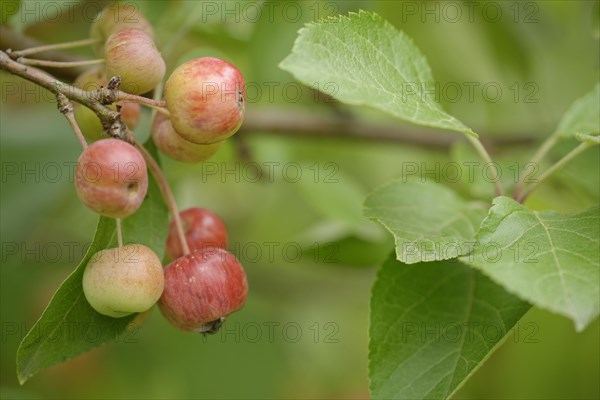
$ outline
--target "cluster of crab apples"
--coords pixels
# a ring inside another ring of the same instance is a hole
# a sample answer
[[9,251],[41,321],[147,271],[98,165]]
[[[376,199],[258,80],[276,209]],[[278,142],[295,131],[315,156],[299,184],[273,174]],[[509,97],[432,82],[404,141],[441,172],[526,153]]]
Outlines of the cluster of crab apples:
[[[186,331],[211,333],[217,330],[225,317],[243,306],[247,297],[248,287],[245,273],[238,259],[226,250],[228,238],[226,226],[216,214],[204,208],[190,208],[179,213],[186,243],[182,243],[174,221],[170,224],[166,247],[167,256],[170,262],[165,268],[153,250],[141,244],[128,244],[99,251],[89,261],[83,275],[83,291],[88,302],[98,313],[116,318],[146,311],[157,303],[164,317],[175,326]],[[217,151],[222,142],[238,130],[244,118],[245,98],[244,81],[239,70],[226,61],[209,56],[188,61],[174,70],[165,83],[163,95],[168,113],[156,113],[152,126],[152,139],[162,153],[179,161],[193,163],[204,161]],[[75,117],[89,145],[82,153],[77,163],[75,185],[78,196],[86,206],[100,215],[119,219],[128,217],[137,211],[145,199],[148,187],[148,172],[144,157],[134,145],[122,140],[108,137],[95,113],[78,103],[75,107]],[[152,27],[139,12],[131,19],[131,10],[123,11],[118,4],[105,9],[92,26],[91,36],[100,40],[96,52],[104,52],[105,68],[87,71],[77,78],[75,85],[87,90],[97,89],[109,83],[107,77],[120,76],[122,92],[138,95],[151,91],[163,80],[166,70],[164,61],[154,44]],[[130,130],[134,128],[140,115],[139,103],[123,102],[112,106],[119,110],[123,121]]]

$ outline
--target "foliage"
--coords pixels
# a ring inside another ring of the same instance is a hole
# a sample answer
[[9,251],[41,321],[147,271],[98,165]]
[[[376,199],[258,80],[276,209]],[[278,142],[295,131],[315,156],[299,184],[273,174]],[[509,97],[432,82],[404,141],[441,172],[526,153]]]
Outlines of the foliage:
[[[487,217],[480,204],[463,200],[450,189],[428,182],[403,181],[390,184],[374,191],[365,202],[365,215],[379,221],[395,236],[397,260],[412,266],[390,261],[384,264],[374,287],[371,305],[370,362],[371,395],[376,398],[447,398],[455,391],[529,308],[526,301],[570,317],[580,331],[599,315],[600,241],[598,206],[573,216],[550,211],[537,213],[506,197],[496,197]],[[369,105],[414,123],[461,131],[468,134],[470,130],[442,111],[437,104],[430,105],[423,92],[417,91],[417,98],[407,97],[407,83],[423,88],[432,83],[430,68],[421,53],[405,34],[396,30],[376,14],[363,11],[310,24],[301,31],[290,56],[281,65],[304,83],[336,81],[340,91],[330,94],[343,102],[355,105]],[[556,132],[561,136],[598,134],[599,84],[591,92],[574,104],[564,117]],[[444,330],[452,324],[461,328],[457,344],[435,330]],[[500,287],[461,264],[441,261],[459,258],[490,276]],[[490,340],[482,329],[491,323],[502,333]],[[427,334],[434,329],[434,340],[427,340]],[[471,323],[478,328],[472,332],[466,330]],[[488,254],[491,247],[496,254]]]
[[[76,280],[90,254],[82,254],[83,260],[64,256],[56,261],[13,252],[12,244],[86,243],[97,221],[78,206],[66,173],[57,181],[10,175],[9,167],[72,162],[78,157],[65,123],[55,111],[55,102],[2,72],[2,397],[367,397],[367,325],[369,320],[369,389],[373,398],[598,396],[598,147],[586,151],[546,181],[521,205],[508,197],[491,198],[493,186],[481,177],[459,185],[443,178],[407,179],[405,167],[461,162],[478,156],[463,141],[455,144],[451,152],[404,143],[251,134],[244,138],[253,164],[278,163],[272,176],[256,182],[239,172],[247,159],[241,158],[237,144],[228,144],[209,164],[189,168],[164,159],[165,171],[173,182],[180,207],[202,204],[225,216],[236,248],[233,250],[249,271],[251,298],[243,313],[229,321],[224,335],[209,338],[174,333],[155,314],[150,316],[142,329],[119,335],[126,327],[126,319],[115,324],[77,302],[67,321],[104,326],[103,340],[81,341],[83,331],[77,331],[75,341],[26,336],[19,354],[19,379],[98,345],[105,339],[119,344],[96,350],[33,378],[22,390],[15,387],[14,356],[22,336],[32,326],[59,283],[57,279],[70,275],[53,298],[39,323],[54,323],[63,311],[55,309],[61,298],[63,307],[82,293]],[[350,120],[395,123],[401,129],[411,130],[402,121],[482,137],[483,141],[532,133],[538,140],[553,132],[561,141],[537,167],[542,171],[576,147],[576,139],[595,143],[598,132],[597,41],[583,15],[594,15],[587,1],[570,7],[553,2],[528,2],[540,18],[536,24],[512,23],[518,10],[521,21],[532,9],[500,5],[505,16],[500,22],[454,23],[409,17],[397,1],[298,2],[300,19],[291,19],[278,12],[250,20],[241,6],[236,15],[207,14],[211,2],[136,2],[154,26],[169,69],[199,55],[216,55],[235,62],[255,89],[248,110],[283,104],[291,110],[307,110],[313,115],[343,115]],[[2,21],[41,40],[57,41],[86,37],[89,20],[64,17],[50,24],[28,12],[25,19],[3,7]],[[464,95],[457,101],[422,91],[457,81],[497,82],[506,90],[498,103]],[[508,190],[514,182],[512,164],[518,173],[534,149],[530,144],[491,147],[493,157],[504,170],[501,184]],[[149,244],[158,254],[165,240],[140,216],[132,218],[125,237]],[[101,220],[94,240],[100,247],[114,246],[114,228]],[[304,179],[292,183],[280,167],[291,163],[301,165]],[[318,101],[309,88],[297,84],[286,71],[312,89],[320,89],[341,102]],[[283,335],[280,327],[295,323],[303,330],[297,343]],[[281,251],[281,243],[302,245],[302,256],[292,259]],[[302,87],[299,101],[276,89],[272,98],[267,88]],[[383,224],[395,244],[371,221],[360,217],[360,202],[365,198],[365,216]],[[148,137],[148,113],[135,134],[141,139]],[[166,212],[161,205],[154,214],[156,226],[166,223]],[[523,326],[535,328],[531,336],[542,340],[529,346]],[[249,330],[257,327],[261,337],[250,342]],[[279,243],[271,258],[264,243]],[[13,85],[24,85],[18,96],[8,94]],[[550,284],[535,290],[534,281],[543,279]],[[507,90],[516,81],[535,84]],[[331,172],[337,180],[325,183],[321,177]],[[264,246],[257,258],[248,249]],[[154,203],[151,195],[142,210]],[[557,278],[564,272],[566,287]]]

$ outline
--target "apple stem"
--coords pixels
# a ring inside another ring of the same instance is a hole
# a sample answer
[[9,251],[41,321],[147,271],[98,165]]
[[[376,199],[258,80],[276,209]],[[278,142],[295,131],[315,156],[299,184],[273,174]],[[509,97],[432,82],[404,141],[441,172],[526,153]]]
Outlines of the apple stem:
[[91,38],[87,39],[44,45],[32,47],[25,49],[17,51],[6,51],[14,59],[30,55],[48,51],[67,49],[86,46],[95,44],[100,43],[100,39],[94,39]]
[[168,109],[160,107],[151,107],[153,108],[158,112],[168,117],[169,119],[171,116],[171,115]]
[[116,218],[116,226],[118,243],[118,247],[121,248],[123,247],[123,242],[122,225],[121,218]]
[[176,203],[175,199],[167,180],[158,164],[147,150],[147,149],[134,139],[131,134],[131,140],[133,144],[141,153],[156,181],[162,194],[166,204],[173,217],[174,222],[178,237],[179,238],[184,255],[190,254],[190,250],[185,237],[185,233]]
[[57,106],[60,112],[65,115],[66,118],[83,148],[85,150],[88,146],[86,141],[76,120],[74,116],[73,106],[70,100],[63,94],[59,93],[56,97],[57,97]]
[[559,170],[576,157],[582,152],[593,145],[590,143],[585,142],[581,143],[562,158],[543,173],[536,181],[519,193],[515,200],[519,202],[519,203],[523,203],[528,196],[533,191],[547,178],[555,172]]
[[[489,154],[479,139],[475,137],[470,135],[466,135],[467,138],[481,158],[489,165],[494,164]],[[491,169],[492,173],[492,177],[495,189],[495,195],[500,196],[504,195],[503,189],[500,183],[500,177],[498,176],[498,172],[495,167]]]
[[155,110],[169,117],[170,117],[170,113],[166,107],[166,103],[164,100],[156,99],[152,99],[141,96],[118,91],[116,101],[136,103],[146,106]]
[[[526,165],[532,165],[538,166],[540,162],[553,146],[557,143],[558,139],[558,135],[552,135],[545,140],[531,159]],[[524,174],[519,177],[519,179],[513,191],[513,198],[517,199],[521,198],[521,193],[524,187],[527,175]]]
[[157,100],[137,95],[126,93],[122,91],[118,91],[117,96],[117,101],[126,101],[130,102],[137,103],[144,105],[159,107],[166,107],[166,102],[163,100]]
[[102,64],[106,63],[104,59],[99,59],[80,61],[53,61],[36,59],[32,59],[21,57],[16,60],[16,61],[24,65],[39,67],[62,68],[69,68]]

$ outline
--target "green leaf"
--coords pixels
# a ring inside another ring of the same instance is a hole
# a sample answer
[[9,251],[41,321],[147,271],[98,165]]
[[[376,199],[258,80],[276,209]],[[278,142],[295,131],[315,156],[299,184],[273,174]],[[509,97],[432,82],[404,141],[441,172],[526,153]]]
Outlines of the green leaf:
[[[92,256],[100,250],[117,246],[115,219],[100,217],[93,241],[85,256],[74,271],[61,285],[40,318],[23,339],[17,352],[17,373],[19,381],[22,384],[41,370],[61,363],[91,349],[112,341],[116,342],[137,314],[119,318],[106,317],[93,310],[85,298],[82,288],[82,278],[85,267]],[[125,243],[139,243],[147,246],[156,252],[160,259],[163,255],[168,225],[168,215],[159,190],[154,180],[150,179],[147,197],[138,212],[123,220],[123,235]]]
[[[328,237],[322,236],[317,240],[337,240],[349,234],[355,235],[360,239],[376,241],[381,240],[386,233],[380,226],[364,218],[361,205],[366,195],[366,190],[350,175],[338,170],[336,165],[335,176],[319,176],[315,175],[301,179],[295,185],[300,195],[320,217],[319,223],[311,227],[310,232],[303,233],[302,237],[313,236],[312,243],[315,239],[313,233],[325,233],[334,234]],[[305,163],[303,170],[312,172],[315,167]]]
[[575,137],[581,141],[585,141],[586,136],[581,137],[576,134],[581,134],[591,136],[595,136],[600,135],[600,100],[600,82],[593,89],[584,96],[574,102],[564,115],[557,128],[555,134],[562,138]]
[[600,228],[600,207],[597,206],[577,214],[563,214],[553,211],[532,211],[512,199],[505,197],[498,197],[494,201],[487,217],[482,223],[477,236],[478,244],[471,255],[463,257],[463,261],[472,265],[479,269],[509,291],[538,306],[566,316],[573,320],[578,331],[583,330],[598,314],[600,306]]
[[440,399],[450,397],[476,369],[491,354],[530,307],[527,303],[510,294],[479,272],[456,260],[406,265],[390,258],[382,267],[372,290],[369,353],[370,392],[373,399]]
[[475,242],[474,236],[478,226],[487,213],[483,203],[466,201],[449,188],[431,181],[404,181],[392,182],[376,190],[368,196],[365,202],[365,216],[377,220],[394,235],[396,248],[397,259],[408,264],[454,258],[470,253]]
[[424,56],[410,38],[375,13],[361,11],[347,16],[330,17],[319,22],[309,24],[301,30],[290,55],[279,64],[281,68],[290,72],[300,81],[316,89],[323,91],[342,102],[349,104],[370,106],[415,124],[457,131],[470,135],[477,136],[474,132],[458,120],[445,112],[435,100],[435,95],[431,92],[436,86],[429,66]]
[[[300,194],[308,204],[323,216],[346,223],[349,227],[359,226],[365,223],[361,210],[360,204],[366,193],[360,186],[353,177],[342,172],[336,170],[334,177],[326,178],[315,176],[307,176],[302,179],[299,179],[296,186]],[[305,164],[302,170],[309,171],[311,167],[309,164]]]

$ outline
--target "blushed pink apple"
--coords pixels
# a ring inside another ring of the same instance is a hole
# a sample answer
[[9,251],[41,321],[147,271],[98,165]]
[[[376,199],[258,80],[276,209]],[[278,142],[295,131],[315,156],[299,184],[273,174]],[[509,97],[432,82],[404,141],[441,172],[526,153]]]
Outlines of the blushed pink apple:
[[[226,250],[228,243],[228,235],[226,226],[219,216],[210,210],[203,208],[190,208],[179,212],[183,226],[187,243],[191,251],[212,247],[219,247]],[[183,252],[179,238],[173,221],[171,221],[166,244],[166,252],[168,257],[173,260],[183,256]]]
[[77,193],[81,201],[89,208],[101,215],[116,218],[124,218],[134,213],[141,205],[147,192],[148,182],[146,163],[138,151],[130,144],[117,139],[110,138],[96,141],[81,153],[75,172],[75,182]]
[[241,73],[235,66],[221,59],[210,57],[202,57],[186,62],[173,71],[165,85],[164,95],[174,128],[184,139],[192,143],[205,144],[220,142],[237,132],[243,122],[245,110],[245,84]]
[[167,266],[164,272],[165,286],[158,304],[163,316],[174,326],[189,332],[214,333],[228,315],[242,308],[247,298],[248,290],[247,278],[242,266],[235,256],[220,248],[208,248],[201,250],[197,250],[186,256],[180,257]]
[[152,137],[154,142],[159,150],[166,155],[175,160],[187,163],[198,163],[206,160],[216,153],[221,146],[223,142],[219,142],[211,144],[198,144],[190,142],[181,137],[174,129],[170,119],[163,114],[157,113],[154,120],[152,130]]

